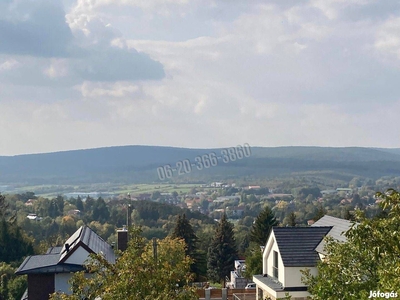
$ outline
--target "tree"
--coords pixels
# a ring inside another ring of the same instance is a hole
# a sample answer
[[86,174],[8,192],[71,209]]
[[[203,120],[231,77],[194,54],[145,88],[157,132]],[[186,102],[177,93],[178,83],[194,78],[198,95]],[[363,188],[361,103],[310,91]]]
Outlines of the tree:
[[288,225],[291,226],[296,226],[296,216],[295,212],[291,212],[288,216]]
[[259,244],[253,243],[251,243],[247,250],[246,251],[246,269],[244,273],[244,277],[245,277],[252,280],[253,276],[254,275],[258,274],[262,274],[262,252]]
[[124,300],[129,299],[133,300],[172,299],[185,300],[198,299],[194,288],[189,287],[187,283],[191,280],[190,271],[191,260],[185,253],[185,240],[168,238],[157,241],[155,253],[152,242],[146,242],[141,235],[141,228],[132,227],[128,249],[123,252],[115,264],[111,264],[101,255],[91,255],[91,259],[87,267],[92,276],[85,276],[85,272],[79,272],[74,274],[71,280],[73,295],[65,295],[53,294],[51,299],[65,299],[75,300],[82,299],[93,300],[100,296],[102,300]]
[[27,287],[27,280],[26,276],[19,276],[15,275],[15,269],[10,265],[0,261],[0,300],[13,299],[20,299],[22,295]]
[[94,203],[93,209],[92,212],[92,216],[93,220],[98,221],[103,224],[104,223],[110,218],[110,214],[107,206],[103,198],[99,197]]
[[206,275],[204,274],[200,274],[202,269],[200,265],[203,261],[197,247],[198,239],[192,227],[185,214],[181,216],[179,215],[175,226],[171,235],[172,238],[177,238],[185,240],[186,248],[185,253],[194,261],[191,265],[191,272],[198,275]]
[[258,215],[253,225],[252,226],[250,233],[250,241],[263,246],[265,245],[273,226],[277,226],[278,225],[278,221],[276,219],[274,214],[271,209],[267,205],[262,212]]
[[218,282],[224,281],[224,287],[225,285],[225,278],[230,275],[230,272],[234,266],[234,260],[237,259],[238,253],[235,240],[233,228],[233,224],[228,221],[224,213],[216,229],[214,237],[208,250],[208,261],[207,265],[208,269],[208,277],[212,280]]
[[344,219],[352,221],[356,220],[354,218],[354,214],[347,208],[344,213]]
[[324,216],[327,212],[324,207],[320,204],[319,204],[316,212],[313,218],[313,220],[316,222],[317,221]]
[[5,219],[7,211],[8,207],[9,209],[9,204],[7,203],[4,195],[0,194],[0,220]]
[[25,256],[33,253],[33,247],[31,241],[29,240],[24,232],[22,232],[21,228],[16,225],[14,221],[6,218],[8,205],[5,200],[4,196],[0,194],[0,262],[10,263],[11,262],[15,262],[21,260]]
[[81,211],[83,214],[84,210],[84,206],[82,200],[80,196],[78,196],[76,201],[76,205],[77,209]]
[[376,193],[382,201],[379,205],[388,215],[384,218],[367,219],[362,211],[356,211],[356,223],[346,232],[347,241],[343,243],[327,238],[326,247],[327,257],[317,265],[318,272],[317,276],[312,276],[309,270],[304,271],[303,282],[309,286],[309,290],[314,299],[367,299],[371,291],[400,291],[400,279],[398,275],[400,268],[400,238],[398,234],[400,227],[400,193],[390,188],[386,193]]

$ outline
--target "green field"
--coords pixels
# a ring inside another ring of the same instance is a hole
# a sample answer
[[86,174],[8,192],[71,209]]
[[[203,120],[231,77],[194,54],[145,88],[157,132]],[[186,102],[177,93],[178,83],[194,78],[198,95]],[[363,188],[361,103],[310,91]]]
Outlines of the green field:
[[18,193],[33,192],[38,196],[50,198],[59,195],[63,195],[68,193],[79,192],[85,193],[92,192],[111,193],[117,195],[125,195],[129,194],[133,197],[140,194],[147,193],[151,193],[158,191],[161,193],[171,193],[175,191],[179,194],[183,193],[184,194],[189,193],[192,188],[199,188],[201,184],[143,184],[121,185],[121,186],[110,184],[95,184],[91,185],[85,185],[81,186],[73,185],[40,185],[36,186],[32,185],[15,187],[15,190],[7,192],[10,193]]

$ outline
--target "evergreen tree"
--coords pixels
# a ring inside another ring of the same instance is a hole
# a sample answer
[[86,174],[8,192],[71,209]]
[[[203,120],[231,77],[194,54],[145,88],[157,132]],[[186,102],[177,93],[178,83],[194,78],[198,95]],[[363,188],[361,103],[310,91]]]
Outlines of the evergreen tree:
[[231,271],[234,266],[234,260],[237,259],[238,253],[235,239],[233,229],[233,224],[228,221],[224,213],[216,229],[214,238],[212,239],[211,244],[208,250],[208,276],[211,280],[219,282],[224,281],[224,287],[225,285],[225,278],[229,276]]
[[93,207],[92,216],[93,220],[98,221],[103,224],[104,223],[109,220],[110,214],[107,206],[103,198],[99,197],[95,202]]
[[179,215],[174,229],[172,234],[172,238],[179,238],[184,239],[185,242],[187,246],[186,251],[186,255],[188,255],[193,258],[193,254],[196,252],[198,239],[194,231],[185,214],[181,216]]
[[6,201],[5,196],[0,194],[0,220],[4,219],[6,217],[6,213],[9,206],[9,205]]
[[18,261],[25,256],[33,253],[33,248],[32,244],[28,239],[25,234],[22,233],[20,228],[14,223],[6,219],[6,211],[8,207],[6,204],[4,196],[0,194],[0,262],[4,262],[8,263]]
[[265,246],[267,240],[271,231],[273,226],[277,226],[278,225],[278,221],[276,219],[274,214],[271,209],[267,206],[266,206],[263,211],[259,214],[254,223],[251,229],[250,234],[250,242],[253,242],[259,245]]
[[296,216],[295,212],[291,212],[288,217],[288,222],[289,220],[288,225],[291,226],[296,226]]
[[324,216],[327,212],[321,204],[319,204],[317,210],[317,211],[314,217],[313,216],[313,220],[316,222],[317,221]]
[[171,235],[172,238],[179,238],[184,240],[186,245],[186,249],[185,251],[186,255],[190,257],[194,261],[191,265],[191,272],[195,274],[198,279],[201,276],[205,275],[204,269],[205,269],[206,262],[203,254],[202,256],[197,247],[198,239],[190,223],[185,214],[181,215],[183,216],[179,215],[175,226],[173,231]]
[[80,196],[78,196],[76,201],[76,205],[77,209],[81,211],[82,212],[84,212],[84,207],[83,202]]

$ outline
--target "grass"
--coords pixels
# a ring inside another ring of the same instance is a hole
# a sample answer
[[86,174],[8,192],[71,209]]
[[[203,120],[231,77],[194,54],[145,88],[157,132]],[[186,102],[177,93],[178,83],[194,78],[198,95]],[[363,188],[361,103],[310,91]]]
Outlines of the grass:
[[124,185],[120,186],[108,183],[104,184],[97,184],[81,186],[71,185],[38,185],[20,186],[12,193],[34,192],[36,195],[49,198],[72,192],[93,192],[95,191],[108,192],[118,195],[125,194],[126,196],[129,192],[132,196],[139,194],[150,193],[157,191],[161,193],[171,193],[175,191],[179,194],[184,193],[189,193],[192,188],[199,188],[199,184],[140,184]]

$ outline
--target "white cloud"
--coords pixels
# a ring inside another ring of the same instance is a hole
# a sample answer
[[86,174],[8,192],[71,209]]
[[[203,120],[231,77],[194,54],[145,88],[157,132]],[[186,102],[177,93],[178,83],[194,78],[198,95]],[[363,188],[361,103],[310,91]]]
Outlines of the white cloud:
[[44,74],[48,76],[50,78],[57,78],[64,77],[68,75],[68,70],[69,66],[68,65],[68,61],[65,59],[51,59],[50,64],[44,71]]
[[[390,16],[390,6],[378,11],[374,1],[261,1],[247,2],[233,1],[228,4],[222,1],[142,1],[80,0],[70,4],[65,18],[72,34],[75,49],[83,50],[70,57],[54,58],[5,54],[0,61],[1,92],[0,109],[6,116],[0,120],[0,136],[5,136],[0,147],[0,153],[7,154],[129,144],[167,145],[191,147],[223,147],[246,142],[262,146],[295,145],[400,147],[400,142],[387,136],[399,136],[400,123],[396,114],[400,106],[399,67],[399,15]],[[164,7],[168,13],[159,14]]]
[[12,58],[10,59],[8,59],[1,63],[0,64],[0,71],[6,71],[11,70],[16,68],[20,65],[18,61]]
[[377,50],[378,50],[385,54],[393,55],[399,59],[400,59],[400,17],[396,18],[392,17],[381,25],[378,30],[376,34],[376,39],[374,44]]
[[108,83],[97,83],[89,82],[85,81],[82,85],[75,87],[76,89],[80,91],[83,97],[87,98],[110,97],[114,97],[118,98],[133,95],[139,91],[139,87],[129,82],[119,82],[110,84]]

